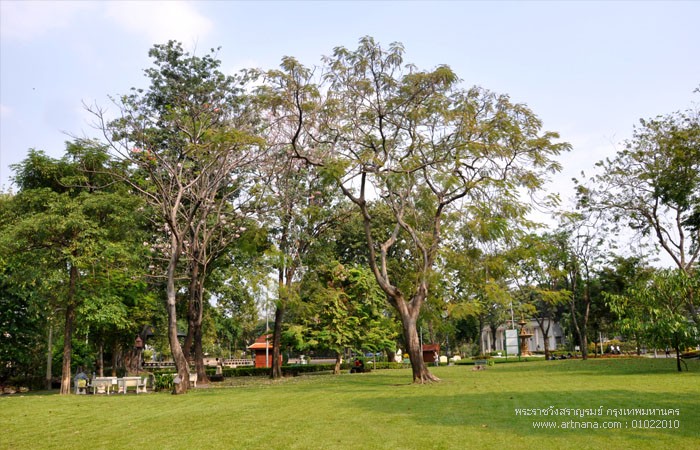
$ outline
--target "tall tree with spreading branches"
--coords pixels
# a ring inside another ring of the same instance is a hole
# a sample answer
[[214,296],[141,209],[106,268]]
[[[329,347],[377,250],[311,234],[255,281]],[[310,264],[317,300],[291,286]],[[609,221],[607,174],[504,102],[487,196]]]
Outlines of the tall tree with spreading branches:
[[[557,133],[541,132],[541,121],[524,105],[511,102],[507,95],[498,95],[478,87],[463,89],[455,73],[447,65],[424,71],[403,62],[403,47],[397,43],[385,48],[369,37],[364,37],[355,51],[339,46],[324,62],[317,85],[311,83],[310,77],[292,78],[280,88],[292,107],[272,112],[271,118],[295,124],[299,135],[308,136],[309,147],[295,149],[298,157],[322,168],[326,177],[332,179],[363,216],[370,268],[389,302],[398,312],[402,322],[404,338],[412,365],[414,382],[420,383],[437,380],[424,364],[416,323],[435,275],[434,270],[445,235],[456,222],[490,204],[493,210],[519,202],[519,192],[538,190],[543,185],[545,173],[558,171],[559,165],[550,158],[569,148],[567,143],[556,143]],[[374,200],[384,203],[392,212],[393,229],[386,235],[374,234],[370,203]],[[409,278],[397,279],[390,270],[393,247],[407,245],[411,249],[399,256],[411,271]]]
[[[601,173],[593,178],[589,186],[579,183],[577,191],[580,206],[590,211],[604,215],[619,229],[633,230],[638,238],[648,239],[657,244],[679,269],[691,275],[696,268],[700,254],[700,112],[689,110],[641,121],[634,131],[633,136],[613,158],[602,161],[596,164],[602,169]],[[688,313],[698,322],[698,306],[690,297],[687,303]]]
[[[226,75],[219,71],[220,61],[215,58],[214,50],[200,58],[183,50],[181,43],[171,41],[166,44],[154,46],[149,53],[156,66],[145,71],[150,83],[148,90],[135,89],[115,101],[121,115],[110,121],[102,108],[90,107],[114,155],[132,167],[132,175],[126,179],[135,191],[141,194],[156,212],[156,221],[163,233],[160,249],[165,260],[165,271],[169,342],[180,380],[175,389],[177,393],[185,393],[189,386],[189,368],[187,359],[177,336],[177,293],[181,277],[189,280],[189,321],[194,330],[195,348],[201,333],[203,287],[212,259],[222,254],[227,244],[240,234],[239,220],[252,201],[256,191],[249,175],[258,157],[264,153],[262,141],[257,138],[244,93],[245,78]],[[198,373],[204,367],[198,363]]]

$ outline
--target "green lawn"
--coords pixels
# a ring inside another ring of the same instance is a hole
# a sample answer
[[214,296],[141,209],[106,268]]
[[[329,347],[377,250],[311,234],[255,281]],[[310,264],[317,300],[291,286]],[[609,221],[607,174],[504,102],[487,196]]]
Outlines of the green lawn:
[[[273,383],[260,379],[238,379],[229,387],[200,388],[180,397],[162,393],[120,396],[60,396],[51,392],[0,397],[0,449],[305,449],[456,449],[475,448],[558,449],[638,449],[647,448],[700,449],[700,362],[689,362],[690,372],[676,373],[674,360],[604,359],[530,362],[497,365],[482,371],[472,371],[470,366],[432,368],[443,382],[424,386],[410,384],[410,370],[384,370],[366,374],[320,375],[292,378]],[[516,408],[550,408],[572,408],[568,416],[544,417],[516,415]],[[623,409],[679,409],[679,415],[643,416]],[[592,426],[615,426],[619,429],[561,429],[563,421],[568,425],[585,422]],[[602,408],[604,416],[582,417],[575,415],[577,408]],[[555,421],[559,429],[536,429],[534,421]]]

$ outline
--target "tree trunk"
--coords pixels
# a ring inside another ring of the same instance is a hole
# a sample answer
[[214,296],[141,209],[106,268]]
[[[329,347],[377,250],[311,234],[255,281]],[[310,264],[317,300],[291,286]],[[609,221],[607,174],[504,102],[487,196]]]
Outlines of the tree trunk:
[[104,342],[101,340],[99,344],[97,362],[98,369],[98,373],[100,377],[104,377]]
[[201,308],[198,306],[199,296],[199,273],[200,265],[196,260],[198,253],[194,252],[192,256],[195,260],[190,263],[190,276],[189,293],[187,314],[188,326],[187,336],[186,336],[183,347],[183,352],[186,358],[189,362],[192,358],[191,353],[195,339],[198,312]]
[[574,329],[579,343],[581,347],[581,352],[583,360],[587,359],[587,349],[584,343],[584,333],[582,333],[581,328],[578,323],[576,307],[575,295],[572,295],[572,300],[570,301],[570,305],[572,321],[574,325]]
[[681,358],[680,345],[679,341],[674,335],[674,346],[676,353],[677,372],[682,372],[681,362]]
[[195,358],[195,363],[196,371],[198,379],[198,383],[207,384],[209,383],[209,379],[206,373],[206,368],[203,360],[204,356],[202,344],[202,325],[200,322],[195,329],[194,338]]
[[[204,355],[202,344],[203,332],[202,333],[204,298],[204,290],[203,285],[206,272],[206,267],[195,261],[191,270],[190,276],[191,276],[189,291],[188,318],[188,334],[185,343],[185,347],[183,351],[188,361],[194,359],[196,372],[198,377],[198,382],[205,384],[209,382],[203,359]],[[194,356],[192,358],[191,349],[194,349]],[[195,253],[196,258],[199,253]]]
[[342,353],[340,352],[336,352],[336,358],[335,362],[334,371],[333,370],[334,375],[338,375],[340,374],[342,359]]
[[428,369],[423,359],[423,354],[418,333],[417,322],[419,308],[413,306],[422,303],[418,293],[415,298],[409,303],[405,302],[402,298],[394,299],[392,303],[396,306],[401,318],[403,335],[412,368],[413,382],[422,384],[428,382],[440,381],[440,379],[431,373]]
[[71,264],[70,270],[65,317],[63,355],[62,374],[60,394],[65,395],[70,394],[71,384],[71,367],[72,345],[72,336],[75,317],[75,298],[78,275],[79,275],[77,267],[73,264]]
[[113,377],[117,376],[117,368],[119,364],[120,356],[120,350],[117,342],[113,343],[112,352],[111,375]]
[[171,256],[167,271],[167,280],[166,291],[167,297],[166,304],[168,316],[168,337],[172,355],[176,367],[178,382],[174,384],[173,394],[181,394],[186,393],[189,388],[189,367],[187,359],[185,357],[178,339],[177,318],[177,311],[176,307],[177,297],[177,293],[175,283],[175,274],[181,250],[180,246],[173,233],[171,244]]
[[548,336],[544,335],[544,345],[545,359],[549,361],[550,357],[551,352],[549,347],[549,343]]
[[281,338],[281,329],[286,309],[287,300],[291,294],[293,286],[292,280],[297,267],[291,264],[278,270],[279,299],[275,314],[274,328],[273,332],[272,369],[270,375],[271,379],[280,379],[282,376],[280,352]]
[[[496,351],[497,339],[497,334],[498,324],[494,324],[492,323],[488,325],[491,331],[491,350],[489,351]],[[484,354],[486,353],[485,351]]]
[[280,299],[276,309],[275,316],[273,336],[272,362],[272,366],[270,378],[273,379],[280,379],[282,375],[280,356],[281,328],[285,309],[284,300]]
[[582,333],[581,350],[583,360],[588,359],[588,340],[587,335],[589,316],[590,318],[590,309],[592,301],[590,291],[590,282],[587,282],[584,295],[585,299],[585,311],[583,316],[582,325]]
[[195,326],[188,313],[188,330],[183,343],[182,347],[182,351],[184,356],[187,361],[192,361],[191,349],[193,348],[194,336],[194,332]]
[[[540,321],[537,317],[536,320],[541,331],[542,331],[544,343],[545,358],[546,360],[550,359],[549,336],[549,331],[551,324],[551,320],[544,318]],[[547,327],[544,326],[545,321],[547,321]]]
[[423,360],[423,354],[417,330],[416,319],[411,317],[405,317],[401,313],[402,327],[403,335],[411,363],[414,383],[424,383],[428,382],[439,381],[439,378],[430,373]]
[[48,330],[47,348],[46,365],[46,369],[45,386],[46,390],[51,390],[52,386],[52,364],[53,356],[52,352],[53,340],[53,327],[50,321],[49,323]]
[[482,315],[478,315],[478,323],[479,329],[478,333],[479,345],[479,354],[483,355],[486,351],[485,343],[483,337],[484,320]]

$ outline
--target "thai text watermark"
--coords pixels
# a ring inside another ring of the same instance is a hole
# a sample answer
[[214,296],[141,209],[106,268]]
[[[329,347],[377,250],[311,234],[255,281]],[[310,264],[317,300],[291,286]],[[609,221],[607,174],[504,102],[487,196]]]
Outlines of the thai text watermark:
[[591,408],[571,408],[550,406],[545,408],[515,408],[515,416],[533,417],[552,420],[540,420],[531,422],[534,429],[559,429],[563,430],[586,429],[610,429],[614,430],[629,429],[662,429],[669,430],[681,428],[680,414],[680,408],[607,408],[603,406]]

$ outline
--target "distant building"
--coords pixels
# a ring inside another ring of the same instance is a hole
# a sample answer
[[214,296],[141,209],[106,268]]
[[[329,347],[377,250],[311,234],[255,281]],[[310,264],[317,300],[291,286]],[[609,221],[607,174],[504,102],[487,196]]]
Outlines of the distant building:
[[[505,352],[504,348],[505,342],[505,330],[511,328],[510,323],[499,326],[496,330],[496,339],[494,348],[493,336],[491,327],[485,326],[481,332],[481,346],[483,353],[496,352]],[[525,326],[532,334],[532,337],[528,338],[528,347],[531,352],[544,351],[544,336],[536,319],[530,319]],[[552,321],[548,331],[549,349],[554,351],[559,346],[564,345],[564,334],[562,329],[558,322]],[[550,321],[545,318],[545,325]],[[519,329],[519,324],[515,327]]]
[[[251,345],[247,347],[255,352],[255,367],[272,367],[272,357],[273,353],[272,334],[267,334],[262,336],[261,336]],[[282,356],[280,353],[280,361],[282,360]]]
[[440,344],[424,344],[422,347],[422,351],[423,359],[424,363],[435,363],[435,355],[439,355],[440,351]]

